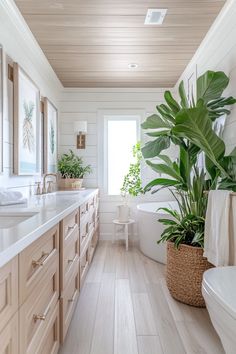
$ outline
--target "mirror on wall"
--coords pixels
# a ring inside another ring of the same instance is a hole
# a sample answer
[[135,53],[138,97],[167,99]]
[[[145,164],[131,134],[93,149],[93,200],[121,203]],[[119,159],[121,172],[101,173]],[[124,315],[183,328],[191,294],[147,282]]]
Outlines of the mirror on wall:
[[0,173],[4,172],[3,171],[3,49],[1,45],[0,46]]

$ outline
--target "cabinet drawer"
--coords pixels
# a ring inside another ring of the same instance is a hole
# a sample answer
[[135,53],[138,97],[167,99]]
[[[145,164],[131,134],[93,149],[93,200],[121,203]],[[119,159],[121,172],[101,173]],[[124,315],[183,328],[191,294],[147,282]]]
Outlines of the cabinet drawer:
[[80,228],[80,254],[83,253],[84,248],[87,242],[89,235],[89,223],[87,222],[85,223],[81,223]]
[[60,343],[59,324],[59,302],[58,302],[54,311],[50,319],[50,321],[47,327],[46,332],[46,336],[42,339],[42,343],[40,344],[39,349],[36,354],[56,354],[58,351]]
[[42,279],[37,285],[32,293],[21,307],[20,310],[20,344],[21,354],[35,354],[37,351],[41,340],[46,334],[47,328],[59,298],[59,272],[58,257],[50,265],[50,266]]
[[51,229],[47,232],[31,245],[21,252],[19,256],[20,268],[19,266],[20,274],[20,303],[22,304],[33,290],[50,267],[53,261],[58,260],[59,248],[59,229],[58,225]]
[[94,227],[95,227],[95,231],[99,229],[99,218],[98,214],[95,218],[95,222]]
[[0,332],[5,326],[9,320],[17,310],[18,306],[18,257],[16,257],[9,262],[0,269]]
[[78,270],[79,254],[79,236],[78,227],[77,224],[66,243],[62,246],[60,256],[60,262],[61,266],[60,271],[61,290],[63,290],[67,283],[73,272],[73,267],[77,267]]
[[80,208],[80,223],[86,222],[85,221],[88,215],[88,203],[85,203],[81,205]]
[[18,314],[17,312],[14,316],[4,329],[0,334],[0,354],[19,354],[19,346],[18,339],[19,341],[18,330]]
[[80,258],[80,290],[82,287],[87,274],[89,267],[89,249],[90,245],[88,245],[86,249],[84,251]]
[[77,213],[78,213],[77,209],[63,219],[61,223],[61,228],[62,238],[65,242],[70,235],[71,231],[73,231],[73,230],[77,224]]
[[71,321],[79,294],[79,273],[78,269],[74,269],[74,271],[65,290],[61,299],[60,300],[60,304],[61,310],[60,308],[61,318],[60,324],[61,330],[60,329],[61,334],[61,342],[63,343]]
[[98,241],[98,227],[93,234],[91,240],[89,244],[89,264],[91,263],[93,258],[94,254]]

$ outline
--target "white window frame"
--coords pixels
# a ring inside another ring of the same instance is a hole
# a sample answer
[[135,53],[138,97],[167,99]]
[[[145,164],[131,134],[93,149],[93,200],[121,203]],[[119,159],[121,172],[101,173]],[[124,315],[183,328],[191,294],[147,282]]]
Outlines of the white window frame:
[[140,140],[141,132],[141,128],[140,126],[145,116],[145,110],[100,110],[98,113],[98,182],[100,190],[101,195],[107,199],[116,201],[121,200],[121,195],[108,195],[108,174],[107,147],[108,143],[107,138],[107,126],[108,120],[135,120],[137,123],[137,140]]

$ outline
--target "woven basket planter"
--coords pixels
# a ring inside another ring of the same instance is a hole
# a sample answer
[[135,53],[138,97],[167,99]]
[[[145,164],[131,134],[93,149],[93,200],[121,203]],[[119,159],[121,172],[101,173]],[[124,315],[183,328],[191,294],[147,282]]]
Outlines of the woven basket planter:
[[202,294],[201,288],[202,284],[203,274],[206,270],[214,266],[208,262],[206,258],[203,257],[203,249],[199,247],[194,247],[187,245],[181,244],[178,249],[175,248],[173,242],[167,242],[167,286],[173,298],[181,302],[192,306],[199,307],[205,307],[205,303]]

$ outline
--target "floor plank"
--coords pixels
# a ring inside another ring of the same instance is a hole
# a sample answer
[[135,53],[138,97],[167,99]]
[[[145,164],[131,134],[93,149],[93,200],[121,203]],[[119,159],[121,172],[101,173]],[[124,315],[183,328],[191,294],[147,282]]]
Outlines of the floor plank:
[[156,325],[158,333],[160,337],[161,342],[164,354],[186,354],[185,350],[177,329],[163,292],[161,287],[161,283],[157,284],[150,284],[148,287],[151,304],[154,315]]
[[103,275],[104,266],[106,255],[107,247],[107,243],[102,242],[104,243],[99,244],[96,251],[94,255],[93,261],[90,267],[88,274],[86,278],[86,282],[92,282],[92,283],[96,282],[100,283]]
[[157,332],[153,315],[148,295],[145,292],[144,294],[138,293],[133,293],[132,296],[133,303],[134,313],[136,328],[136,334],[139,336],[148,336],[157,335]]
[[131,291],[135,293],[144,293],[147,291],[146,287],[147,279],[145,271],[142,263],[140,259],[139,255],[135,249],[132,249],[129,253],[128,262],[128,266],[129,276]]
[[107,248],[106,253],[105,261],[104,266],[104,273],[116,273],[116,268],[118,252],[116,244],[114,244],[110,243]]
[[125,250],[124,245],[119,245],[119,244],[117,245],[118,251],[117,255],[116,274],[116,279],[127,279],[129,278],[128,267],[128,252]]
[[138,336],[137,341],[138,339],[138,346],[139,354],[163,354],[163,351],[161,345],[160,340],[158,336]]
[[100,284],[96,283],[85,283],[81,292],[79,300],[64,344],[61,348],[60,354],[90,354],[91,343],[94,326],[98,297],[100,288]]
[[114,325],[114,316],[115,294],[115,274],[108,273],[103,275],[99,296],[96,315],[93,337],[91,350],[91,354],[109,354],[113,353],[113,345],[114,337],[113,339]]
[[115,310],[115,322],[114,345],[114,354],[138,354],[137,341],[136,336],[134,316],[130,290],[129,281],[125,279],[116,279]]

